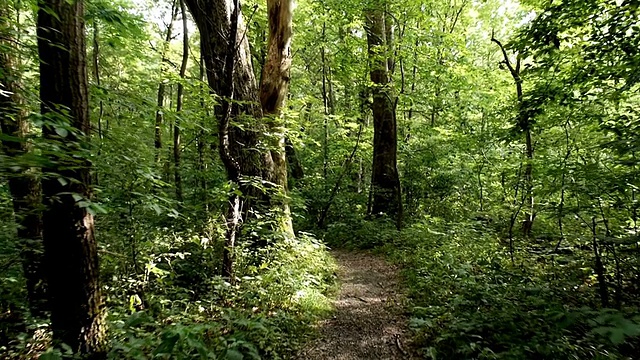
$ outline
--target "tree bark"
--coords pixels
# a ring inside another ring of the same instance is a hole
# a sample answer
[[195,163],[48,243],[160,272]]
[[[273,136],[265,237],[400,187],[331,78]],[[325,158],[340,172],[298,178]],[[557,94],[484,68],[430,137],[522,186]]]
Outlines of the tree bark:
[[283,199],[277,205],[283,211],[281,224],[282,230],[290,236],[294,236],[292,220],[289,205],[286,199],[287,185],[287,172],[285,129],[274,119],[280,115],[288,93],[292,55],[291,49],[292,31],[293,0],[267,0],[268,21],[269,27],[267,51],[267,56],[262,72],[260,88],[260,101],[264,115],[268,117],[267,122],[268,131],[272,134],[271,145],[271,157],[273,161],[273,167],[270,180],[278,186],[284,194]]
[[370,79],[373,84],[371,90],[373,97],[372,108],[374,127],[373,162],[372,180],[371,212],[376,215],[383,213],[401,218],[402,210],[399,176],[397,168],[397,128],[393,97],[389,82],[388,60],[384,9],[374,4],[365,9],[364,15],[368,46],[370,73]]
[[45,139],[59,148],[47,155],[49,159],[44,169],[43,192],[46,208],[43,214],[43,233],[53,340],[56,346],[65,343],[82,356],[97,359],[106,357],[106,330],[104,306],[99,279],[99,268],[93,216],[88,210],[91,196],[91,165],[87,157],[86,145],[89,141],[90,123],[88,109],[87,73],[85,56],[84,9],[82,1],[54,0],[40,0],[37,22],[38,50],[40,61],[40,83],[41,111],[46,120],[43,132]]
[[30,147],[27,138],[30,128],[21,93],[16,59],[12,56],[13,44],[12,28],[8,20],[11,13],[5,1],[0,6],[0,127],[5,137],[2,141],[2,147],[5,153],[16,161],[17,171],[9,177],[8,182],[18,229],[17,234],[21,244],[21,255],[23,270],[26,281],[27,293],[31,316],[42,317],[46,309],[44,272],[42,266],[42,255],[43,251],[42,236],[42,223],[40,207],[41,199],[41,186],[34,169],[25,164],[20,164],[18,159],[30,151]]
[[[228,40],[231,28],[231,20],[234,7],[234,0],[217,1],[209,0],[186,0],[186,4],[190,11],[200,31],[202,51],[210,90],[213,94],[222,97],[230,91],[234,102],[230,107],[231,115],[235,121],[245,123],[244,130],[236,126],[229,128],[229,149],[231,153],[238,161],[240,175],[262,178],[265,169],[272,168],[263,164],[271,164],[271,154],[261,149],[258,143],[259,138],[265,128],[260,122],[253,120],[263,117],[258,96],[258,88],[252,66],[246,26],[241,11],[238,12],[238,26],[235,41],[235,50],[233,76],[229,82],[226,75],[225,64],[226,58],[229,51]],[[225,116],[223,106],[218,105],[214,109],[214,114],[219,121]],[[228,172],[233,170],[228,164],[224,164]],[[255,191],[244,190],[255,196]],[[229,178],[235,178],[237,174],[230,174]]]
[[[200,31],[202,53],[204,58],[209,86],[212,93],[222,97],[229,95],[226,101],[232,99],[233,103],[229,105],[230,117],[245,126],[231,126],[224,130],[220,126],[227,114],[223,103],[213,110],[219,122],[220,151],[230,180],[239,183],[239,178],[253,178],[262,181],[270,181],[286,189],[286,163],[284,154],[285,139],[281,136],[277,135],[267,149],[262,142],[264,134],[278,129],[273,121],[262,121],[263,106],[268,115],[274,116],[278,114],[286,96],[289,78],[288,71],[291,62],[290,45],[290,18],[286,18],[286,12],[291,10],[291,3],[273,2],[269,10],[280,15],[289,28],[271,24],[270,28],[279,38],[269,41],[269,51],[282,62],[267,64],[263,73],[265,90],[259,91],[253,69],[246,27],[241,9],[238,9],[237,27],[234,40],[235,46],[230,50],[228,40],[231,33],[236,0],[215,1],[211,0],[185,0]],[[280,209],[284,215],[284,230],[291,232],[290,217],[286,202],[272,203],[273,198],[248,182],[243,182],[240,187],[242,192],[241,211],[244,217],[259,203],[270,205]],[[229,77],[229,67],[225,65],[229,51],[233,51],[233,75]],[[230,154],[223,154],[226,146]]]

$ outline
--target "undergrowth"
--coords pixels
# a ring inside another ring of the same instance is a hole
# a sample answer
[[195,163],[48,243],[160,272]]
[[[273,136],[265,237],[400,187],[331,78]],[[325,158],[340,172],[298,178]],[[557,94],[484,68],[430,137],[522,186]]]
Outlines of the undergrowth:
[[[278,359],[291,357],[299,346],[311,333],[311,324],[331,310],[330,296],[335,289],[335,263],[324,245],[309,234],[302,233],[294,239],[274,241],[266,246],[257,247],[247,242],[237,249],[237,280],[234,285],[217,275],[220,259],[218,247],[203,236],[164,229],[149,234],[154,250],[140,256],[145,265],[136,276],[122,269],[117,257],[111,257],[103,261],[103,275],[107,299],[110,346],[109,359]],[[47,348],[50,340],[46,324],[34,333],[33,325],[6,349],[3,356],[14,358],[26,358]],[[40,359],[61,359],[64,355],[64,349],[46,351]]]
[[[295,239],[277,243],[262,249],[258,252],[247,246],[239,250],[238,265],[238,281],[233,285],[216,276],[204,275],[209,290],[194,299],[189,288],[170,287],[172,291],[156,294],[151,301],[150,308],[162,308],[154,314],[150,311],[138,311],[131,313],[126,308],[112,311],[111,320],[113,324],[114,344],[110,357],[114,359],[146,359],[149,353],[158,358],[177,359],[277,359],[289,356],[309,332],[311,323],[331,309],[327,293],[331,290],[334,279],[335,264],[323,245],[307,234],[303,234]],[[198,272],[202,267],[202,261],[193,261],[189,271]],[[189,257],[198,255],[190,254],[179,260],[190,264]],[[188,273],[188,279],[202,278]]]

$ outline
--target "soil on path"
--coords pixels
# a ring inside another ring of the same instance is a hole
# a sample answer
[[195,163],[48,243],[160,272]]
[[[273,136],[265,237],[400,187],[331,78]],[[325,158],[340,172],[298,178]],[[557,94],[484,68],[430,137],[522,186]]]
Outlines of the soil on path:
[[399,286],[398,270],[379,257],[366,252],[334,251],[333,254],[339,264],[338,278],[341,284],[340,292],[334,304],[335,311],[332,317],[319,323],[319,336],[305,347],[298,355],[297,359],[330,359],[334,360],[379,359],[411,359],[407,319],[404,307],[404,296]]

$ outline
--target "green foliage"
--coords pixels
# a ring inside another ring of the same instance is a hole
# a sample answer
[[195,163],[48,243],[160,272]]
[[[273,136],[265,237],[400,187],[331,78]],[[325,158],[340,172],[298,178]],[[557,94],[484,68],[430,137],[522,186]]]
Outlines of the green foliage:
[[[110,357],[116,359],[142,359],[151,354],[161,358],[184,359],[256,359],[265,358],[276,359],[288,356],[309,331],[313,321],[331,309],[328,295],[334,282],[335,265],[322,244],[310,236],[303,235],[287,243],[279,243],[256,251],[248,247],[239,251],[238,283],[232,285],[215,275],[215,269],[206,267],[209,262],[218,262],[219,256],[212,257],[205,254],[211,251],[200,238],[198,243],[185,241],[178,251],[160,253],[153,256],[160,262],[147,265],[152,281],[143,287],[148,290],[128,296],[134,299],[129,307],[125,307],[126,301],[114,301],[114,309],[110,313],[114,342]],[[136,312],[137,301],[148,309]],[[144,297],[144,301],[134,298],[139,295]],[[116,295],[125,298],[126,294]]]
[[514,266],[500,238],[480,224],[468,223],[449,223],[436,219],[427,219],[404,230],[397,240],[383,248],[391,257],[403,266],[412,302],[412,318],[410,324],[416,334],[423,356],[435,359],[463,358],[468,359],[581,358],[626,358],[637,352],[640,319],[631,308],[622,311],[609,309],[595,310],[584,303],[584,297],[595,296],[594,286],[580,283],[585,280],[568,275],[586,271],[580,264],[574,262],[558,267],[552,257],[532,257],[526,253],[518,254]]

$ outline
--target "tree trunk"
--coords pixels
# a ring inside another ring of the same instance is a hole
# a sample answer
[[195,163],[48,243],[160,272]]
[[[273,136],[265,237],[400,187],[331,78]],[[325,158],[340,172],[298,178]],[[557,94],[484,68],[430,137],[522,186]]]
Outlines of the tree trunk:
[[387,50],[385,18],[383,9],[374,5],[365,10],[365,28],[367,36],[370,70],[370,79],[373,84],[371,90],[373,97],[372,108],[374,127],[373,162],[372,181],[371,210],[372,214],[384,213],[395,216],[401,217],[402,209],[399,177],[397,167],[397,129],[393,97],[389,82],[388,57]]
[[[237,160],[240,167],[239,171],[242,176],[250,176],[262,178],[265,169],[271,167],[262,165],[271,163],[271,154],[266,151],[254,151],[259,148],[258,139],[265,128],[261,123],[253,120],[263,117],[258,96],[258,88],[252,66],[246,27],[241,11],[238,12],[238,26],[235,43],[234,73],[230,83],[226,80],[225,61],[229,50],[228,39],[231,28],[231,17],[235,7],[233,0],[218,1],[208,0],[185,0],[200,31],[201,45],[209,86],[212,93],[221,97],[230,92],[234,101],[230,108],[232,117],[238,122],[249,122],[244,130],[237,127],[229,127],[229,145],[231,153]],[[218,105],[214,109],[215,116],[220,120],[225,114],[222,106]],[[225,163],[228,172],[232,169]],[[251,191],[244,189],[254,195],[256,191]]]
[[[278,114],[286,95],[290,62],[290,35],[279,25],[270,25],[274,33],[278,31],[282,32],[269,48],[281,54],[282,64],[264,64],[272,67],[263,76],[269,76],[268,83],[271,88],[259,92],[252,66],[246,26],[240,8],[238,13],[233,72],[233,76],[228,80],[225,65],[229,51],[228,38],[231,31],[232,15],[236,6],[233,0],[218,1],[208,0],[185,0],[200,31],[202,52],[206,68],[208,83],[212,93],[222,97],[229,93],[234,102],[229,108],[230,116],[234,118],[234,122],[245,123],[243,127],[229,127],[228,132],[219,138],[220,144],[227,143],[231,157],[237,161],[237,175],[233,165],[223,159],[229,178],[250,177],[271,181],[281,186],[286,186],[286,165],[284,154],[285,139],[279,136],[272,142],[276,150],[272,152],[260,145],[260,139],[270,130],[274,130],[275,122],[262,122],[263,106],[270,115]],[[243,194],[242,213],[246,216],[249,210],[253,208],[257,201],[270,203],[269,196],[265,196],[262,191],[249,184],[242,184],[241,189]],[[291,8],[289,3],[273,2],[271,11],[278,9],[277,13],[284,16]],[[214,110],[219,122],[226,116],[224,106],[219,105]],[[283,22],[290,24],[290,19]]]
[[[267,173],[273,166],[270,151],[260,149],[259,138],[265,132],[265,128],[261,122],[254,120],[262,117],[257,85],[252,65],[248,40],[245,35],[246,28],[239,5],[238,0],[215,1],[211,0],[185,0],[200,31],[201,43],[201,51],[205,64],[210,91],[222,99],[213,110],[218,122],[219,152],[227,173],[229,181],[241,190],[242,197],[235,193],[230,193],[222,274],[233,281],[234,248],[239,227],[253,205],[255,199],[262,198],[261,191],[247,181],[240,183],[240,179],[261,179],[269,178]],[[250,122],[243,127],[229,126],[232,118],[238,123]]]
[[535,217],[535,207],[533,192],[533,158],[534,152],[531,131],[532,122],[529,116],[528,109],[525,108],[522,84],[522,79],[520,75],[521,65],[521,59],[519,53],[517,56],[515,66],[512,64],[504,47],[500,41],[494,38],[493,33],[491,41],[498,45],[503,55],[503,62],[511,73],[516,86],[516,99],[518,107],[518,121],[517,125],[519,129],[523,131],[525,135],[525,150],[526,162],[524,171],[524,175],[526,196],[526,203],[525,218],[522,229],[525,237],[530,237]]
[[[267,0],[269,30],[266,60],[262,72],[260,88],[260,98],[263,114],[269,118],[267,122],[268,130],[272,134],[271,145],[271,157],[273,161],[273,167],[270,180],[281,188],[285,195],[287,191],[287,165],[285,148],[286,144],[283,127],[274,119],[280,115],[288,93],[292,55],[291,49],[292,31],[293,0]],[[283,200],[277,205],[283,211],[281,224],[282,230],[290,236],[294,236],[293,227],[289,205],[284,195]]]
[[[155,132],[154,145],[156,150],[155,157],[156,164],[160,162],[162,143],[162,125],[164,121],[164,115],[163,110],[166,91],[166,85],[161,77],[161,80],[158,86],[157,97],[157,106],[155,120]],[[168,50],[169,42],[171,41],[173,28],[173,24],[177,16],[178,8],[175,1],[173,1],[172,5],[170,22],[168,23],[164,40],[161,51],[161,68],[164,69],[165,64],[167,61],[166,54]],[[161,69],[161,73],[165,72]]]
[[[179,203],[183,203],[183,192],[182,179],[180,170],[181,164],[181,121],[180,117],[183,106],[183,100],[184,84],[180,81],[177,88],[176,117],[174,125],[174,142],[173,146],[174,164],[174,174],[176,197]],[[179,75],[182,81],[185,79],[186,71],[188,60],[189,43],[187,15],[184,0],[179,0],[182,17],[183,29],[183,49],[182,60]]]
[[[18,227],[17,235],[21,243],[21,255],[24,274],[26,281],[27,293],[30,311],[33,316],[43,317],[45,309],[45,293],[44,274],[42,266],[42,224],[40,208],[41,198],[41,188],[34,169],[26,165],[16,162],[17,171],[9,177],[8,183]],[[18,79],[17,63],[12,56],[13,42],[12,30],[8,20],[10,15],[6,2],[2,2],[0,6],[0,127],[4,135],[12,138],[3,137],[2,146],[5,154],[16,160],[31,150],[27,138],[29,131],[29,124],[24,106]]]
[[82,356],[90,358],[104,358],[106,354],[106,329],[103,299],[99,282],[99,268],[93,216],[88,210],[91,196],[91,165],[87,157],[86,145],[89,140],[90,124],[88,108],[87,74],[85,58],[84,9],[82,1],[52,0],[41,0],[37,21],[38,51],[40,59],[40,96],[42,101],[41,110],[46,119],[43,133],[46,140],[60,148],[48,154],[49,160],[44,170],[43,190],[45,209],[43,215],[43,233],[53,340],[56,346],[65,343]]

